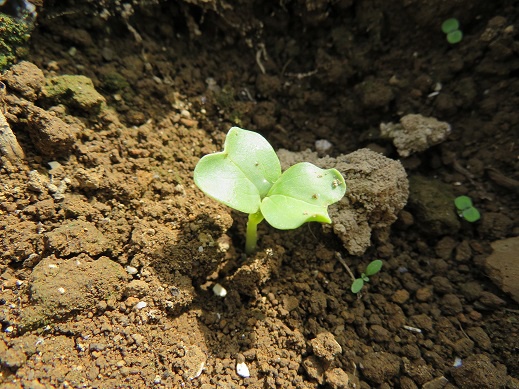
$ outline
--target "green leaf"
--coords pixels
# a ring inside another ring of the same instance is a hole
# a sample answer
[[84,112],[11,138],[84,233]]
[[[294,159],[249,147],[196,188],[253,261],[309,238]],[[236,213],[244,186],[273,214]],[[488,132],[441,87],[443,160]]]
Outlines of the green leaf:
[[335,169],[322,169],[308,162],[303,162],[292,166],[284,172],[271,188],[267,195],[261,202],[260,209],[268,223],[279,229],[294,229],[306,222],[313,221],[331,223],[327,210],[328,206],[338,201],[345,195],[346,185],[341,173]]
[[381,270],[383,263],[383,261],[381,260],[375,260],[368,264],[367,268],[366,266],[365,274],[368,276],[372,276],[376,274]]
[[454,201],[456,208],[460,211],[462,211],[469,208],[473,206],[473,204],[471,198],[467,196],[457,196]]
[[459,21],[455,18],[451,18],[446,20],[442,23],[441,29],[445,34],[449,34],[449,33],[459,29]]
[[195,184],[208,196],[236,210],[250,214],[258,211],[262,199],[268,192],[274,183],[281,175],[281,168],[279,160],[273,148],[264,137],[257,133],[234,127],[227,133],[223,152],[219,152],[205,156],[200,160],[195,168],[194,177]]
[[481,216],[479,211],[474,207],[470,207],[468,208],[463,210],[462,213],[462,217],[466,220],[470,222],[474,222],[480,219]]
[[459,43],[462,39],[463,38],[463,34],[460,30],[456,30],[448,33],[446,37],[447,41],[451,44],[455,44]]
[[351,291],[355,294],[357,294],[363,288],[364,284],[364,282],[362,278],[358,278],[360,279],[355,279],[351,286]]

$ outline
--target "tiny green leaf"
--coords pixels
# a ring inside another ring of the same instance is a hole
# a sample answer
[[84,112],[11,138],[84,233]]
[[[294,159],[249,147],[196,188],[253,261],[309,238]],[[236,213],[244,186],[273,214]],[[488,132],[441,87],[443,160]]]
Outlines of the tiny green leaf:
[[469,222],[474,222],[480,219],[481,216],[479,211],[474,207],[470,207],[468,208],[463,210],[461,214],[463,218]]
[[362,278],[364,282],[369,282],[369,277],[364,273],[362,273],[361,275],[361,279]]
[[454,202],[456,207],[459,211],[462,211],[469,208],[473,206],[473,204],[471,198],[467,196],[462,195],[455,198]]
[[364,280],[361,278],[357,278],[359,279],[355,279],[351,286],[351,291],[355,294],[357,294],[362,289],[364,285]]
[[383,261],[381,260],[375,260],[371,262],[370,262],[366,268],[365,273],[368,276],[372,276],[376,274],[381,270],[383,263]]
[[459,43],[462,39],[463,38],[463,34],[460,30],[456,30],[448,33],[446,37],[447,41],[451,44],[455,44]]
[[442,31],[446,34],[450,34],[449,33],[459,29],[459,21],[455,18],[449,18],[443,22],[441,27]]
[[261,201],[281,174],[281,168],[279,160],[272,147],[264,137],[257,133],[234,127],[227,134],[223,151],[204,156],[195,167],[194,176],[195,184],[208,196],[234,209],[250,214],[258,211]]
[[346,185],[343,176],[335,169],[322,169],[310,163],[304,162],[294,165],[286,170],[274,184],[260,205],[261,212],[269,224],[278,229],[294,229],[306,222],[313,221],[331,223],[327,210],[329,205],[338,201],[345,195]]

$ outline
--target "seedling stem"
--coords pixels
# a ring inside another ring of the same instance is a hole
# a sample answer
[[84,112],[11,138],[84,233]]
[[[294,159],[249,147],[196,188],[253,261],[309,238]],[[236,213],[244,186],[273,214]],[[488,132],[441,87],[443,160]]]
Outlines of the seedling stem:
[[247,223],[246,238],[245,250],[247,255],[251,254],[255,251],[257,242],[257,227],[259,223],[263,221],[264,218],[260,210],[257,213],[249,214]]

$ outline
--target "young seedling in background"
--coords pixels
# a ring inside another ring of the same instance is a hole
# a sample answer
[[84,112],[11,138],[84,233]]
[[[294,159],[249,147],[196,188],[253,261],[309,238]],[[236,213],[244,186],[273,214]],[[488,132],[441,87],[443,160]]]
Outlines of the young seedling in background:
[[366,268],[365,272],[361,274],[361,277],[354,280],[351,286],[351,291],[355,294],[360,292],[364,286],[365,282],[369,282],[369,277],[370,277],[376,274],[381,270],[383,263],[381,260],[375,260],[370,262]]
[[456,44],[461,41],[463,37],[463,33],[459,29],[459,21],[455,18],[451,18],[444,21],[441,26],[442,30],[446,35],[447,41],[451,44]]
[[474,222],[480,219],[481,216],[480,213],[473,205],[471,198],[467,196],[460,196],[455,198],[454,202],[458,212],[459,216],[463,218],[469,222]]
[[226,137],[223,151],[202,157],[194,169],[194,183],[208,196],[234,209],[248,214],[245,251],[249,255],[255,250],[257,242],[257,225],[264,219],[273,227],[284,230],[297,228],[306,222],[315,221],[325,223],[332,223],[327,211],[328,206],[340,200],[345,195],[346,185],[341,173],[335,169],[322,169],[310,163],[304,162],[293,165],[282,174],[280,162],[273,148],[264,137],[259,134],[236,127],[232,127]]

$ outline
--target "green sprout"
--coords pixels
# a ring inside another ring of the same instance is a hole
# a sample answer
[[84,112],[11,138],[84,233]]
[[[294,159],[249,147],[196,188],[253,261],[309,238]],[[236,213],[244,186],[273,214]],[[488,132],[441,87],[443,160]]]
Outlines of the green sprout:
[[356,294],[360,292],[364,286],[365,282],[369,282],[369,277],[370,277],[378,273],[381,269],[383,264],[382,260],[375,260],[370,262],[366,268],[365,272],[361,274],[361,277],[354,279],[353,284],[352,282],[351,289],[352,293]]
[[446,35],[447,41],[451,44],[456,44],[460,42],[463,38],[463,34],[459,28],[460,25],[458,20],[455,18],[451,18],[446,20],[442,23],[441,29]]
[[315,221],[325,223],[332,223],[327,211],[328,206],[340,200],[345,195],[346,185],[343,177],[337,169],[322,169],[308,162],[295,164],[282,173],[280,162],[273,148],[264,137],[257,133],[232,126],[226,137],[223,151],[207,155],[201,158],[194,170],[194,182],[208,196],[234,209],[248,214],[245,250],[247,254],[253,253],[257,243],[257,226],[264,219],[275,228],[285,230],[297,228],[306,222]]
[[454,201],[456,207],[458,212],[459,216],[463,218],[469,222],[474,222],[480,219],[481,216],[479,211],[474,207],[472,201],[470,197],[462,195],[463,196],[456,197]]

